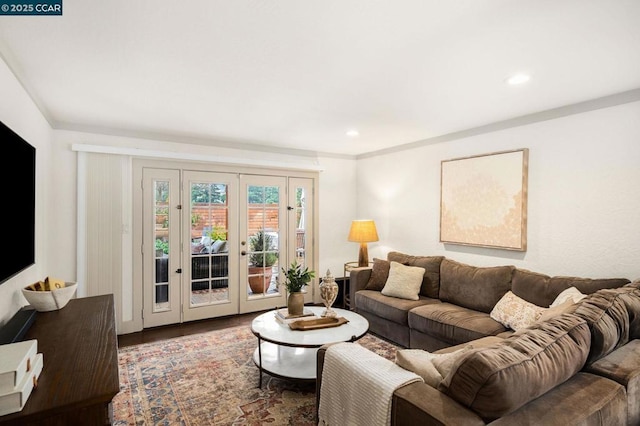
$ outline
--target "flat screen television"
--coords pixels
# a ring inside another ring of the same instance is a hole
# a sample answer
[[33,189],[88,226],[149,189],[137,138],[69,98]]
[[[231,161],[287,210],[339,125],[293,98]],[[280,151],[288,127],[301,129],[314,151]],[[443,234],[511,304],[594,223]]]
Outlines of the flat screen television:
[[4,161],[5,166],[0,168],[0,177],[5,195],[5,207],[0,209],[0,223],[4,227],[3,239],[0,250],[1,255],[0,268],[0,284],[35,263],[35,221],[36,179],[35,175],[36,167],[36,149],[8,127],[0,121],[0,144],[6,157]]

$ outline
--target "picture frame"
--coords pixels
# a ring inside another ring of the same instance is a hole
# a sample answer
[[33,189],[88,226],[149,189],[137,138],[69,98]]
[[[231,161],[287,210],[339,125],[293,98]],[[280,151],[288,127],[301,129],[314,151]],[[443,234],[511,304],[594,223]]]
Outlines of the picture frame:
[[499,152],[441,161],[440,238],[440,242],[445,243],[520,251],[526,251],[527,243],[528,148]]

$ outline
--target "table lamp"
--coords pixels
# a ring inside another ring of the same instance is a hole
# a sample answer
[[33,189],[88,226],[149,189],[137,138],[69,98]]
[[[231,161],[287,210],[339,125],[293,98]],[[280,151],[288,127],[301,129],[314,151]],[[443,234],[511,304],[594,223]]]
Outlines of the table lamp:
[[360,244],[358,263],[358,267],[365,267],[369,265],[367,242],[374,242],[379,240],[374,220],[354,220],[352,222],[348,238],[348,241],[355,242],[359,242]]

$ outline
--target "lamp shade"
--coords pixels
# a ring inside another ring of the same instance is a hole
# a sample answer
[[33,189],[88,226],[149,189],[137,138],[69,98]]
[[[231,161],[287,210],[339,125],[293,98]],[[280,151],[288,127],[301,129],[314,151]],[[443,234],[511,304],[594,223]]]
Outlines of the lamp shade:
[[374,242],[379,240],[374,220],[354,220],[352,222],[348,238],[348,241],[355,242],[363,243],[370,242]]

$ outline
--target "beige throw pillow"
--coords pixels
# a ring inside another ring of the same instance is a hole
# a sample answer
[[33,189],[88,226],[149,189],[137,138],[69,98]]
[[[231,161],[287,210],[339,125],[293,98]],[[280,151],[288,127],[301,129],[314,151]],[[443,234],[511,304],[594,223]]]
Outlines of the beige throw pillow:
[[440,354],[435,358],[434,358],[432,362],[434,366],[445,379],[453,368],[456,362],[467,354],[473,349],[473,345],[466,345],[466,346],[456,351],[450,352],[451,353]]
[[491,311],[490,316],[491,318],[516,331],[530,326],[536,322],[545,311],[546,309],[529,302],[515,295],[512,291],[508,291],[498,302]]
[[468,345],[463,348],[453,352],[441,354],[435,354],[419,349],[404,349],[396,351],[396,364],[405,369],[413,372],[422,377],[425,383],[432,387],[437,388],[439,384],[448,374],[452,368],[455,362],[472,349],[472,345]]
[[381,291],[383,295],[405,299],[414,300],[419,300],[419,293],[425,271],[425,269],[421,267],[406,266],[391,260],[390,265],[389,275],[384,287]]

